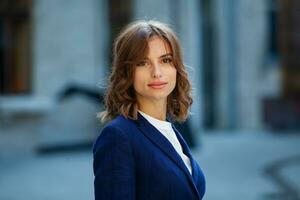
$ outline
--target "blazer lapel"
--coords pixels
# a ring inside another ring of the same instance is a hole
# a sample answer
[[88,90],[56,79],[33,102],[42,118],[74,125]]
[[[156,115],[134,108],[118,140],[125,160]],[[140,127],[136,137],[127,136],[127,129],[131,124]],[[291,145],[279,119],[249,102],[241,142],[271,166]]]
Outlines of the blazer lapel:
[[189,181],[197,194],[198,198],[200,199],[199,193],[196,186],[195,185],[194,181],[196,178],[195,170],[195,164],[187,147],[187,146],[183,140],[178,132],[172,124],[172,126],[181,144],[185,154],[190,158],[192,169],[192,171],[193,177],[188,170],[183,161],[172,145],[165,136],[164,136],[149,122],[139,113],[138,114],[138,121],[137,119],[139,129],[141,130],[143,134],[167,155],[170,159],[174,161],[177,166],[182,170],[183,170]]
[[183,149],[183,153],[189,157],[190,159],[191,164],[192,168],[192,176],[194,180],[195,183],[197,183],[199,175],[199,173],[196,166],[197,164],[195,160],[193,158],[190,150],[188,146],[177,129],[176,129],[174,125],[172,123],[173,130],[174,130],[181,145]]

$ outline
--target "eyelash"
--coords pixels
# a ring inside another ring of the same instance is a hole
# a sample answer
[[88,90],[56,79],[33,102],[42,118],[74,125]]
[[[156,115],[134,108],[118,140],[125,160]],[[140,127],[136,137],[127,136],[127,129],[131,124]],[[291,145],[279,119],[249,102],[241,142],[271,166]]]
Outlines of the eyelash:
[[170,58],[165,58],[161,61],[164,63],[172,63],[173,60]]
[[[172,58],[163,58],[162,61],[163,65],[164,64],[172,63],[173,62]],[[148,61],[142,61],[138,63],[135,65],[139,67],[144,66],[148,64]]]
[[142,61],[138,63],[135,65],[139,67],[140,66],[145,66],[147,63],[147,61]]

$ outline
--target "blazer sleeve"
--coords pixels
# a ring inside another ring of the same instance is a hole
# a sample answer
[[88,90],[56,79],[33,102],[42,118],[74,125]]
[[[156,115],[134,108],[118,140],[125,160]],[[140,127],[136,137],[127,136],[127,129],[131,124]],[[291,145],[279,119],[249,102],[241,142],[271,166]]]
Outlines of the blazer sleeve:
[[102,199],[118,200],[122,199],[131,200],[135,199],[135,181],[134,160],[132,150],[128,136],[121,131],[118,127],[110,126],[104,128],[100,135],[94,144],[93,149],[93,155],[94,159],[93,163],[94,175],[94,188],[95,200],[104,200]]

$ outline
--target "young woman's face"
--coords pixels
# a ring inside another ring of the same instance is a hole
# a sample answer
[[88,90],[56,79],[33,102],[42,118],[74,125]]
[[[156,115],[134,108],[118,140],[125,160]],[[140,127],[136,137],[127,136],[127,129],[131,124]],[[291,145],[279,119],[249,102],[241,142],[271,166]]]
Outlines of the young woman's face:
[[166,101],[168,96],[173,90],[176,84],[176,69],[173,63],[173,59],[169,45],[160,38],[155,36],[148,41],[149,51],[147,57],[143,60],[137,64],[135,71],[134,77],[134,81],[133,85],[136,92],[136,95],[139,103],[143,103],[143,101]]

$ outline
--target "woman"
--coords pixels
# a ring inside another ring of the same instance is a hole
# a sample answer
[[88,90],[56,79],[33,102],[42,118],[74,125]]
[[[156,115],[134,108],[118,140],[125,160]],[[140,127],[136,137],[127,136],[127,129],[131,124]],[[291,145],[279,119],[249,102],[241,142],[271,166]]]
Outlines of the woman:
[[100,114],[102,121],[109,121],[102,130],[93,147],[94,159],[94,181],[95,199],[132,200],[132,199],[145,200],[185,200],[202,199],[205,191],[205,180],[201,169],[193,158],[189,149],[181,135],[175,128],[170,121],[184,121],[187,117],[192,101],[190,96],[191,86],[182,59],[181,49],[177,38],[171,29],[165,24],[155,21],[138,21],[129,25],[123,30],[115,41],[113,66],[109,85],[105,97],[106,110]]

